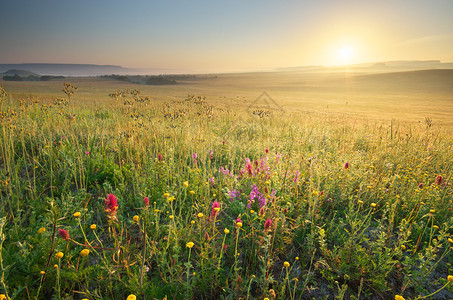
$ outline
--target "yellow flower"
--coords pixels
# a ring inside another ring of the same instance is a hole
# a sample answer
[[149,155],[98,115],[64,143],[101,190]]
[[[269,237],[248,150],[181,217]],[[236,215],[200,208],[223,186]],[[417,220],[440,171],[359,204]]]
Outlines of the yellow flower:
[[406,246],[405,245],[401,245],[401,248],[403,251],[406,250]]
[[186,245],[187,248],[191,249],[194,245],[194,243],[192,242],[188,242]]
[[299,257],[296,257],[295,259],[296,261],[299,260]]
[[453,275],[448,275],[447,278],[448,281],[452,283],[453,283]]
[[359,205],[360,204],[363,204],[363,201],[362,200],[358,200]]
[[439,226],[435,225],[433,225],[434,230],[435,229],[439,229]]
[[139,222],[139,216],[138,215],[134,215],[133,217],[133,221],[135,222]]
[[403,297],[399,295],[395,295],[395,300],[405,300],[404,297]]
[[286,261],[285,261],[283,265],[285,265],[283,266],[287,268],[290,267],[290,263]]
[[191,224],[194,225],[195,223],[194,219],[193,221],[192,219]]
[[56,270],[58,267],[58,265],[56,264],[53,266]]
[[171,215],[169,216],[170,220],[173,220],[175,218],[173,217],[175,216]]
[[5,300],[6,299],[6,295],[2,294],[0,294],[0,300]]
[[79,212],[75,212],[73,216],[76,218],[79,218],[81,215],[81,213]]
[[203,216],[203,213],[199,212],[201,213],[198,213],[197,217],[200,218],[204,217]]
[[225,235],[226,234],[230,233],[229,232],[229,231],[226,227],[224,230]]
[[166,198],[168,198],[170,196],[168,192],[166,192],[166,194],[165,192],[163,196]]
[[96,228],[96,224],[93,224],[89,227],[93,230],[97,229]]
[[183,184],[184,187],[188,187],[189,186],[189,182],[188,181],[184,181]]
[[265,300],[269,300],[269,298],[265,297],[267,298],[262,299]]
[[62,252],[58,252],[57,254],[56,252],[56,257],[59,259],[63,258],[64,254]]
[[254,210],[250,210],[250,213],[253,214],[256,212]]
[[38,234],[41,234],[45,232],[46,230],[46,228],[42,227],[38,230]]
[[376,207],[376,203],[371,203],[371,207],[375,208]]
[[136,300],[136,296],[132,294],[128,296],[126,300]]
[[47,272],[44,271],[40,271],[40,274],[43,275]]
[[453,244],[453,239],[452,238],[448,238],[448,241]]
[[176,198],[173,196],[168,198],[167,199],[168,202],[171,202]]
[[194,195],[195,193],[196,192],[192,190],[188,192],[190,193],[188,194]]
[[240,228],[242,227],[242,222],[237,222],[236,225],[239,229]]
[[436,213],[435,212],[434,208],[433,210],[432,208],[429,212],[432,214]]
[[89,255],[90,251],[87,249],[83,249],[80,253],[81,256],[85,257]]
[[159,213],[161,211],[159,209],[155,209],[154,211],[155,213]]
[[217,212],[221,211],[220,210],[220,207],[216,207],[213,209]]

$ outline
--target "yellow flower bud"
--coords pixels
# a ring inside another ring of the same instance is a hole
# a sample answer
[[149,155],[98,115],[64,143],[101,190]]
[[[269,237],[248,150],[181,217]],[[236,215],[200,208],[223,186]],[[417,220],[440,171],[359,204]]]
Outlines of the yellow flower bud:
[[45,232],[46,230],[46,228],[42,227],[38,230],[38,234],[41,234]]
[[65,255],[61,252],[59,252],[55,254],[58,259],[64,258],[62,257]]
[[194,243],[192,242],[188,242],[186,245],[187,248],[191,249],[194,245]]
[[224,230],[225,235],[226,234],[230,233],[229,232],[229,231],[226,227]]
[[81,213],[79,212],[75,212],[73,216],[76,218],[79,218],[81,215]]
[[90,252],[88,249],[83,249],[80,253],[81,256],[84,257],[88,256]]
[[285,261],[283,265],[284,265],[285,269],[286,268],[290,267],[290,263],[286,261]]
[[135,222],[139,222],[139,218],[140,219],[138,215],[134,215],[133,217],[133,221]]

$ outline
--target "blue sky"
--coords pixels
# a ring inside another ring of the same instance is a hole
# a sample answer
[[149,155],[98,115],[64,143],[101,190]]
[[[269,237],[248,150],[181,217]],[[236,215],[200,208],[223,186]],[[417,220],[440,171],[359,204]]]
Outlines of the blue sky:
[[350,0],[328,1],[245,1],[144,1],[88,0],[74,1],[31,1],[17,0],[12,1],[2,1],[0,15],[0,63],[16,63],[29,62],[110,64],[132,67],[178,69],[197,72],[233,71],[320,64],[325,65],[404,59],[436,59],[453,62],[453,0],[354,1]]

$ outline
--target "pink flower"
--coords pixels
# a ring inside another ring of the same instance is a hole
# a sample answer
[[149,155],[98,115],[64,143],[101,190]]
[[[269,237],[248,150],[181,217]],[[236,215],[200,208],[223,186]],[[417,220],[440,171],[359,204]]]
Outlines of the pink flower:
[[238,223],[242,223],[242,220],[238,217],[235,221],[236,225]]
[[443,181],[443,177],[440,175],[439,174],[436,178],[435,182],[437,185],[441,185]]
[[87,155],[91,153],[89,151],[85,151],[85,155],[86,153]]
[[266,231],[270,230],[270,229],[272,225],[272,221],[271,219],[267,219],[265,222],[264,229]]
[[69,240],[69,233],[68,231],[63,229],[59,229],[59,233],[58,231],[60,237],[66,240]]
[[212,205],[211,213],[210,217],[215,219],[217,216],[220,210],[220,203],[218,201],[214,201],[214,203]]
[[164,160],[163,155],[159,153],[157,157],[159,161],[163,161]]
[[118,208],[118,204],[115,195],[111,194],[109,194],[105,202],[106,204],[106,208],[105,210],[110,214],[111,214],[115,213]]
[[147,197],[146,196],[143,200],[145,206],[149,206],[149,198]]
[[346,162],[344,166],[344,169],[347,170],[351,167],[350,166],[349,162]]

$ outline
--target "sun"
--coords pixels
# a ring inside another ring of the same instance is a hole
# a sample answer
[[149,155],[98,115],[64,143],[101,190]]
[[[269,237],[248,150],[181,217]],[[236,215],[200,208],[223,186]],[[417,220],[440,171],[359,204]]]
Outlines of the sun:
[[355,50],[353,46],[349,45],[341,45],[336,51],[336,60],[337,64],[342,65],[346,65],[351,63],[354,58],[355,52]]

